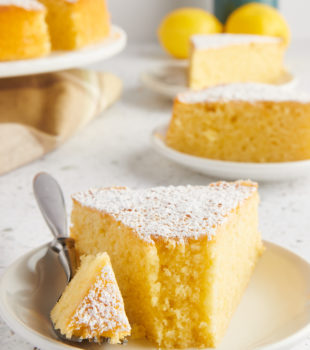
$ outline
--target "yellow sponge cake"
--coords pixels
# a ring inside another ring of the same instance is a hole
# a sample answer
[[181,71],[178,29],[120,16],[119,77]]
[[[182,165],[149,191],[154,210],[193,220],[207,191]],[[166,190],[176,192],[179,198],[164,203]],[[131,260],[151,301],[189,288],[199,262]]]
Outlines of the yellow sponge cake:
[[189,78],[189,87],[196,90],[216,85],[237,82],[244,82],[277,83],[285,71],[283,63],[284,54],[286,47],[282,39],[271,37],[257,35],[235,34],[215,34],[213,35],[194,35],[191,39],[191,48]]
[[38,1],[34,0],[0,0],[0,61],[9,60],[24,59],[47,55],[50,51],[50,44],[48,30],[47,26],[45,22],[46,10],[44,6]]
[[107,338],[111,344],[121,343],[126,336],[130,335],[130,326],[124,310],[123,300],[118,287],[110,261],[109,256],[105,253],[101,253],[95,256],[83,256],[81,259],[81,264],[76,274],[70,282],[59,300],[51,312],[51,318],[55,327],[69,340],[73,337],[101,342]]
[[275,87],[270,85],[248,83],[246,84],[231,84],[218,86],[195,92],[188,92],[178,95],[174,102],[173,115],[166,136],[166,142],[168,146],[178,151],[196,156],[222,160],[249,162],[280,162],[310,159],[310,95],[302,92]]
[[79,254],[95,254],[102,251],[107,251],[111,259],[117,280],[124,299],[126,311],[135,337],[145,337],[161,347],[172,348],[201,347],[214,347],[219,343],[240,300],[263,248],[258,226],[257,208],[258,204],[257,184],[249,182],[239,181],[234,183],[220,182],[205,186],[174,186],[135,190],[124,188],[109,188],[95,189],[73,195],[73,203],[71,235],[76,241],[76,246]]
[[47,19],[53,50],[71,50],[78,49],[89,44],[95,43],[107,37],[110,32],[110,19],[105,0],[40,0],[48,9]]

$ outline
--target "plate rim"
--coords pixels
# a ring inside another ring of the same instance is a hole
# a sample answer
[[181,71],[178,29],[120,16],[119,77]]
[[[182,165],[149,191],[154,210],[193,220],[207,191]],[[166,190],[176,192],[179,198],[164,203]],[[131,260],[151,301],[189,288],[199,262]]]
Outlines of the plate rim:
[[74,349],[82,349],[75,347],[69,345],[64,342],[60,343],[56,341],[51,341],[51,338],[45,336],[30,327],[15,317],[10,308],[6,305],[5,300],[5,291],[3,287],[4,282],[10,273],[16,266],[20,265],[23,260],[28,259],[33,256],[38,252],[43,249],[48,248],[49,242],[38,247],[33,249],[26,253],[21,256],[8,266],[0,276],[0,316],[9,328],[18,334],[22,338],[34,346],[33,341],[34,334],[39,340],[38,346],[53,350]]
[[[77,50],[63,51],[52,51],[49,55],[35,58],[7,61],[0,61],[0,78],[7,78],[54,72],[81,67],[103,60],[110,58],[120,52],[125,48],[127,41],[127,34],[122,28],[116,25],[112,24],[111,27],[110,35],[101,41],[82,48]],[[119,36],[114,39],[113,36]]]
[[[5,303],[5,291],[4,289],[5,281],[12,272],[22,261],[31,257],[41,250],[47,248],[50,243],[49,242],[29,251],[17,259],[6,268],[0,277],[0,315],[10,329],[14,331],[25,340],[33,345],[33,338],[35,335],[37,343],[36,346],[45,347],[52,350],[75,349],[83,349],[79,347],[72,346],[63,342],[56,340],[52,341],[51,338],[45,336],[28,326],[15,317],[10,308]],[[284,346],[294,345],[309,336],[310,332],[310,322],[294,333],[276,342],[260,347],[254,349],[258,350],[279,350]],[[269,249],[280,251],[284,254],[289,256],[303,265],[310,271],[310,262],[303,257],[292,250],[279,244],[267,240],[263,240],[264,245]],[[206,348],[203,350],[211,350],[213,349]]]
[[168,146],[163,140],[164,134],[168,129],[169,123],[165,123],[158,126],[152,131],[151,138],[151,142],[155,150],[159,151],[163,155],[172,160],[176,162],[175,157],[181,157],[187,160],[192,161],[194,160],[199,163],[203,165],[215,165],[223,167],[234,166],[238,165],[239,168],[248,169],[264,169],[269,168],[269,170],[274,169],[280,169],[285,168],[288,166],[294,166],[303,168],[307,166],[310,167],[310,159],[306,160],[286,162],[271,162],[267,163],[243,162],[220,160],[201,157],[180,152]]

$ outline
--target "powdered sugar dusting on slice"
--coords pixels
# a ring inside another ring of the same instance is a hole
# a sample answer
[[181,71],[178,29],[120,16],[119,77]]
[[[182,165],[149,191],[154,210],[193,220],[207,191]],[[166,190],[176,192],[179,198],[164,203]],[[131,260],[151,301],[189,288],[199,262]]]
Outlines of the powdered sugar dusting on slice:
[[87,330],[86,332],[90,338],[95,338],[107,331],[120,332],[130,332],[130,326],[125,313],[121,295],[117,285],[114,273],[110,265],[107,265],[102,268],[101,273],[97,278],[94,285],[90,289],[87,296],[83,300],[77,309],[73,317],[69,327],[73,327],[78,330],[82,329]]
[[278,102],[293,101],[303,103],[310,103],[310,93],[301,92],[296,90],[286,89],[268,84],[254,83],[232,83],[234,84],[221,85],[197,91],[191,91],[182,93],[177,96],[177,99],[181,102],[190,104],[206,102],[231,101],[235,100],[252,102],[261,101],[274,101]]
[[44,10],[45,8],[39,1],[33,0],[0,0],[0,6],[14,6],[22,8],[26,10]]
[[141,238],[153,244],[157,237],[172,238],[181,243],[187,238],[197,239],[202,236],[207,236],[209,240],[215,235],[218,225],[224,223],[229,213],[256,191],[256,184],[249,182],[245,183],[240,181],[231,183],[225,182],[220,182],[206,186],[180,186],[158,187],[147,189],[132,190],[127,188],[121,189],[93,189],[85,193],[78,193],[72,197],[86,207],[94,208],[111,215],[117,220],[135,230]]
[[258,35],[244,34],[215,34],[207,35],[200,34],[191,36],[191,41],[195,48],[200,49],[215,49],[227,46],[234,45],[238,45],[254,43],[281,43],[282,39],[275,37]]

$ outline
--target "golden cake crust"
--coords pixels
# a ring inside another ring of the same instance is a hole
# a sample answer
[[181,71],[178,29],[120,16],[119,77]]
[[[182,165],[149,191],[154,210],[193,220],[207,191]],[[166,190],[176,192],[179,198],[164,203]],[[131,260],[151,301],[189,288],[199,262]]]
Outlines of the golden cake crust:
[[11,60],[24,59],[42,56],[50,53],[50,45],[47,25],[45,22],[46,9],[38,1],[32,0],[14,0],[8,1],[0,1],[0,60]]

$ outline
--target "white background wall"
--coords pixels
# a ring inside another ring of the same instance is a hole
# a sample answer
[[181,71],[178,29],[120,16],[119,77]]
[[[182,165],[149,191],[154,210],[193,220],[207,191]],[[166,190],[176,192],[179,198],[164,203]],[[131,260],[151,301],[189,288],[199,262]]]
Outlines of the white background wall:
[[[112,14],[113,22],[122,26],[127,32],[131,41],[140,41],[155,40],[157,27],[160,21],[165,14],[175,8],[185,6],[195,6],[202,7],[212,12],[213,0],[108,0],[109,7]],[[292,32],[293,38],[310,37],[310,0],[280,0],[280,10],[286,18],[291,28]]]

